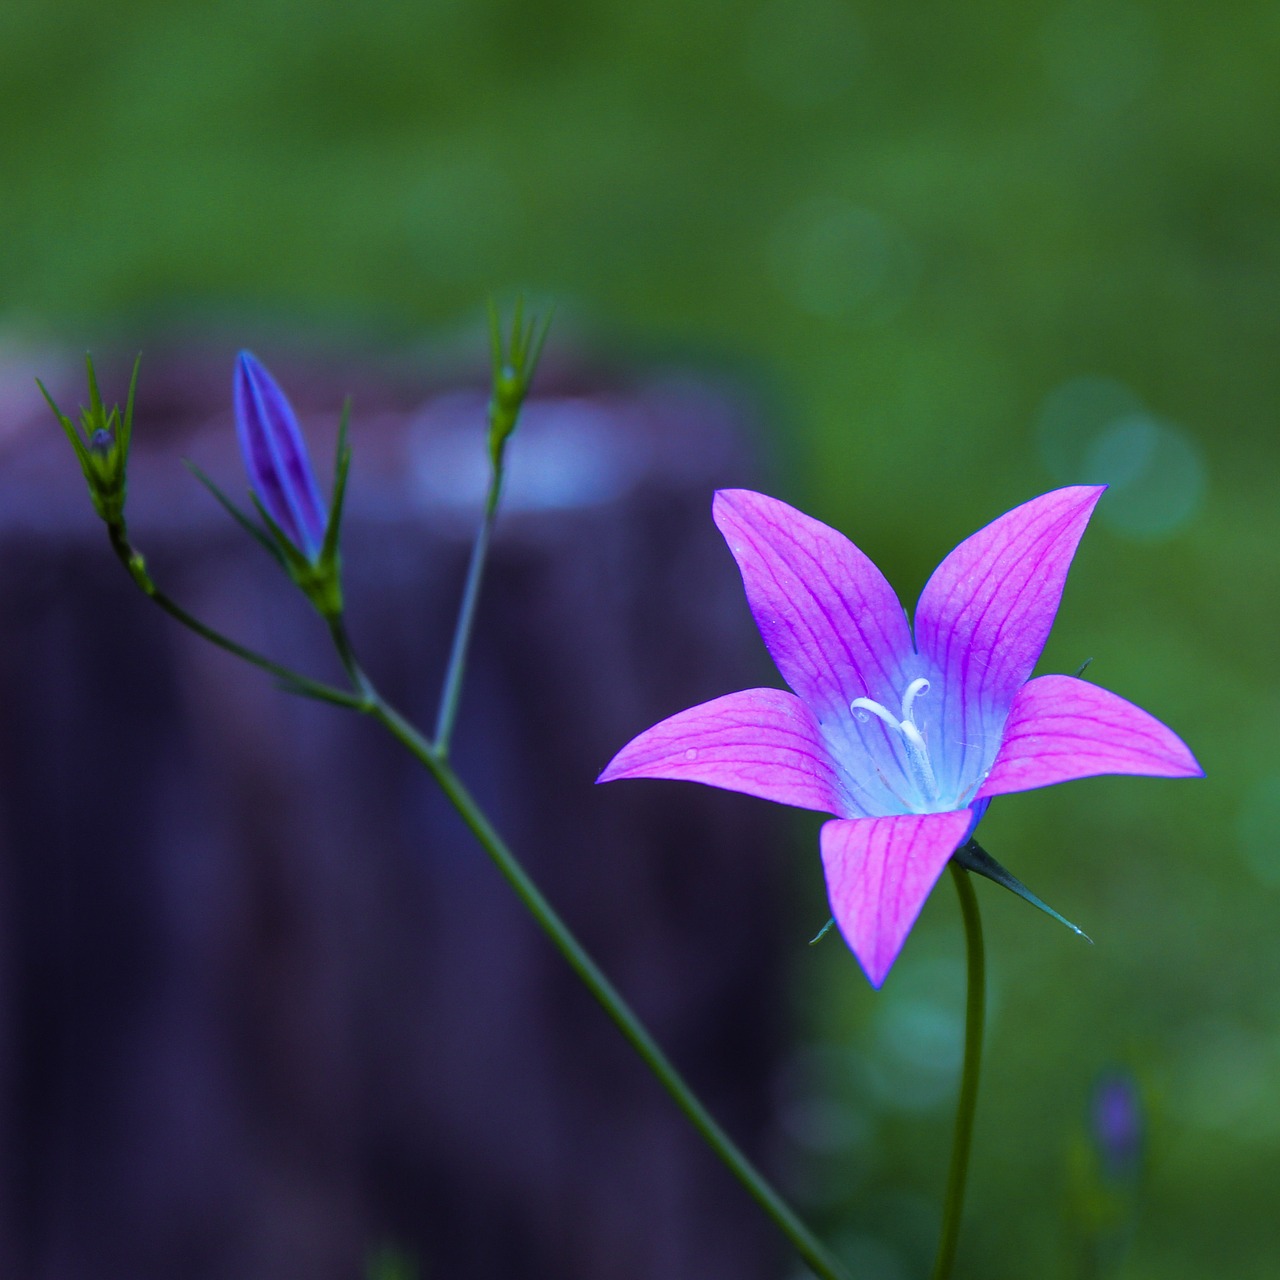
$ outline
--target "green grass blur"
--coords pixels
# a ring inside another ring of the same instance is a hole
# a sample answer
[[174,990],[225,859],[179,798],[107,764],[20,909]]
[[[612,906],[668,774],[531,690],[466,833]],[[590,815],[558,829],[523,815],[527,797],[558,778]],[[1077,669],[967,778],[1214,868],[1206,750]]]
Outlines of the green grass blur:
[[[158,4],[53,0],[0,7],[0,341],[42,336],[84,345],[182,323],[242,324],[246,336],[287,325],[389,341],[477,322],[490,292],[558,298],[569,331],[641,352],[686,351],[751,370],[774,393],[780,494],[848,531],[911,602],[936,561],[960,538],[1017,502],[1068,480],[1116,480],[1079,554],[1042,669],[1070,671],[1092,656],[1090,675],[1181,730],[1209,772],[1204,782],[1101,779],[999,801],[982,828],[986,847],[1097,940],[1092,948],[990,885],[981,884],[993,974],[992,1017],[962,1265],[972,1277],[1084,1276],[1085,1215],[1072,1188],[1089,1086],[1103,1067],[1127,1065],[1145,1088],[1152,1138],[1131,1249],[1113,1273],[1131,1278],[1274,1277],[1280,1241],[1280,827],[1277,506],[1280,311],[1279,8],[1261,3],[817,0],[600,0]],[[794,1179],[811,1210],[869,1280],[921,1275],[931,1245],[950,1129],[962,946],[953,894],[944,880],[883,993],[871,993],[834,937],[795,961],[804,1034],[786,1104]],[[817,927],[823,917],[814,831],[803,824],[793,854]]]

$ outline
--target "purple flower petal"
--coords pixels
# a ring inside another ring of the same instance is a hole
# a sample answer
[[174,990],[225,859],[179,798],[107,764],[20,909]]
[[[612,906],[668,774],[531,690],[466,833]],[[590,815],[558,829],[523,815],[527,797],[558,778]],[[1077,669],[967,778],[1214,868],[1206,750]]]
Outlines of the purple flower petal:
[[597,782],[643,777],[689,780],[821,812],[849,815],[858,812],[846,795],[837,768],[826,747],[813,714],[805,704],[787,691],[761,688],[730,694],[679,713],[646,730],[621,750],[600,775]]
[[236,361],[234,384],[234,404],[241,449],[254,491],[273,520],[307,558],[314,559],[322,546],[327,519],[302,436],[290,404],[267,370],[250,352],[242,351]]
[[1042,650],[1058,608],[1068,569],[1091,512],[1105,487],[1077,486],[1051,492],[1013,509],[961,543],[934,572],[921,595],[915,619],[916,646],[940,684],[941,707],[930,742],[943,793],[963,794],[976,784],[994,756],[1000,731],[1017,690],[1029,677]]
[[779,501],[748,490],[721,490],[714,497],[713,516],[740,568],[748,600],[763,640],[786,682],[824,721],[834,713],[847,718],[850,701],[864,696],[896,707],[910,678],[901,669],[913,652],[904,612],[893,589],[874,564],[841,533]]
[[1070,676],[1048,675],[1029,681],[1016,696],[992,770],[977,793],[981,797],[1019,791],[1100,774],[1129,774],[1170,777],[1202,776],[1204,772],[1181,739],[1153,716],[1117,695],[1088,682]]
[[955,849],[962,843],[973,816],[967,809],[959,812],[828,821],[821,829],[821,849],[832,913],[845,939],[874,987],[881,987],[927,897]]

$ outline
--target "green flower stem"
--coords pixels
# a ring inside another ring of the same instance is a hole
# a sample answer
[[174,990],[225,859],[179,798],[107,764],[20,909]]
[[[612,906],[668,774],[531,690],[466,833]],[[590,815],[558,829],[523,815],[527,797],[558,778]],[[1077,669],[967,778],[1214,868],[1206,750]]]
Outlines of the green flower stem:
[[503,475],[500,458],[493,469],[483,515],[472,550],[461,604],[442,690],[434,739],[435,752],[442,759],[446,759],[458,710],[467,656],[488,550],[499,505]]
[[143,556],[130,544],[122,527],[112,525],[108,530],[112,548],[140,589],[163,610],[187,628],[219,648],[274,676],[288,691],[352,709],[362,709],[364,703],[362,697],[313,679],[274,662],[253,650],[239,644],[195,618],[158,588],[148,572]]
[[509,337],[504,341],[498,310],[492,301],[489,308],[492,367],[492,387],[488,410],[488,446],[490,477],[483,515],[473,547],[440,700],[433,743],[436,754],[446,760],[458,711],[468,651],[486,561],[504,482],[506,448],[516,429],[550,328],[551,314],[525,325],[523,300],[517,298]]
[[845,1271],[721,1127],[716,1122],[619,993],[549,903],[474,800],[438,746],[433,745],[381,697],[356,662],[340,622],[334,626],[335,644],[364,699],[362,709],[380,723],[428,770],[515,893],[691,1123],[785,1235],[819,1280],[849,1280]]
[[430,773],[518,897],[693,1126],[779,1228],[819,1280],[848,1280],[847,1273],[714,1119],[635,1014],[535,884],[471,796],[448,762],[449,746],[458,711],[467,655],[504,477],[503,455],[500,446],[495,453],[484,511],[473,547],[441,696],[434,741],[429,741],[383,699],[358,663],[341,619],[331,619],[330,629],[339,656],[361,699],[360,708],[383,725]]
[[931,1280],[946,1280],[952,1273],[959,1236],[979,1082],[985,1014],[985,953],[977,899],[968,871],[952,860],[949,865],[957,889],[965,928],[967,951],[967,991],[964,1058],[940,1240]]
[[[356,691],[352,693],[325,685],[275,663],[200,622],[155,586],[141,557],[120,529],[111,529],[112,547],[141,589],[170,616],[216,646],[277,677],[290,690],[369,714],[389,731],[428,770],[514,891],[692,1124],[785,1235],[819,1280],[849,1280],[846,1272],[721,1127],[716,1122],[619,993],[561,919],[482,812],[448,762],[446,753],[431,743],[382,698],[357,661],[341,618],[329,622],[334,645]],[[487,537],[478,538],[467,594],[474,604]],[[491,525],[496,506],[496,496],[486,511],[486,523]],[[464,657],[466,632],[459,628],[463,644],[454,650]],[[456,682],[460,682],[462,661],[459,657]]]

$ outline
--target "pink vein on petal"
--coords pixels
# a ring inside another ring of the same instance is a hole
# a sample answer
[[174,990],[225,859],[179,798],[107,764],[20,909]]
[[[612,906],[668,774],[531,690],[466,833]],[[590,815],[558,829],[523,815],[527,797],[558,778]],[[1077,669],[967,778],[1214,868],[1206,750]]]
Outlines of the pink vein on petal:
[[641,734],[619,752],[596,781],[646,777],[694,781],[820,812],[850,816],[861,811],[848,794],[811,710],[797,696],[779,689],[753,689],[723,696],[674,715]]
[[1104,774],[1122,774],[1171,777],[1201,776],[1204,771],[1181,739],[1155,717],[1115,694],[1083,680],[1061,675],[1048,675],[1030,681],[1018,691],[1006,724],[1002,744],[989,774],[977,793],[980,798]]
[[871,818],[839,819],[825,823],[821,832],[822,856],[832,914],[872,985],[881,986],[932,888],[969,827],[972,815],[968,810],[942,813]]
[[739,566],[756,622],[779,670],[795,691],[821,713],[845,709],[853,697],[866,695],[896,701],[901,694],[901,666],[912,651],[909,631],[896,594],[875,565],[844,535],[777,500],[746,490],[723,490],[716,495],[712,514]]
[[965,540],[946,557],[922,591],[915,619],[916,641],[921,653],[933,664],[944,682],[944,731],[949,742],[960,743],[961,756],[953,772],[957,779],[968,777],[970,745],[984,740],[989,720],[1002,721],[1018,687],[1027,679],[1043,647],[1057,611],[1070,562],[1102,487],[1079,486],[1051,492],[1017,507]]

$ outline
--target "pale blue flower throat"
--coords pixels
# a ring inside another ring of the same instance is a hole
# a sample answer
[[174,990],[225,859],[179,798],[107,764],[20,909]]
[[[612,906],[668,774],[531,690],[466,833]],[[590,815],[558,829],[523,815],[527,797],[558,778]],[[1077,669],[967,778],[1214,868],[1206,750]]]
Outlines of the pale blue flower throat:
[[897,718],[882,704],[866,697],[855,698],[849,706],[860,721],[866,722],[868,713],[873,714],[897,734],[903,741],[915,780],[925,798],[930,801],[936,800],[938,795],[937,781],[929,758],[928,747],[914,719],[913,709],[916,699],[930,690],[930,682],[922,677],[912,680],[904,692],[901,703],[901,719]]

